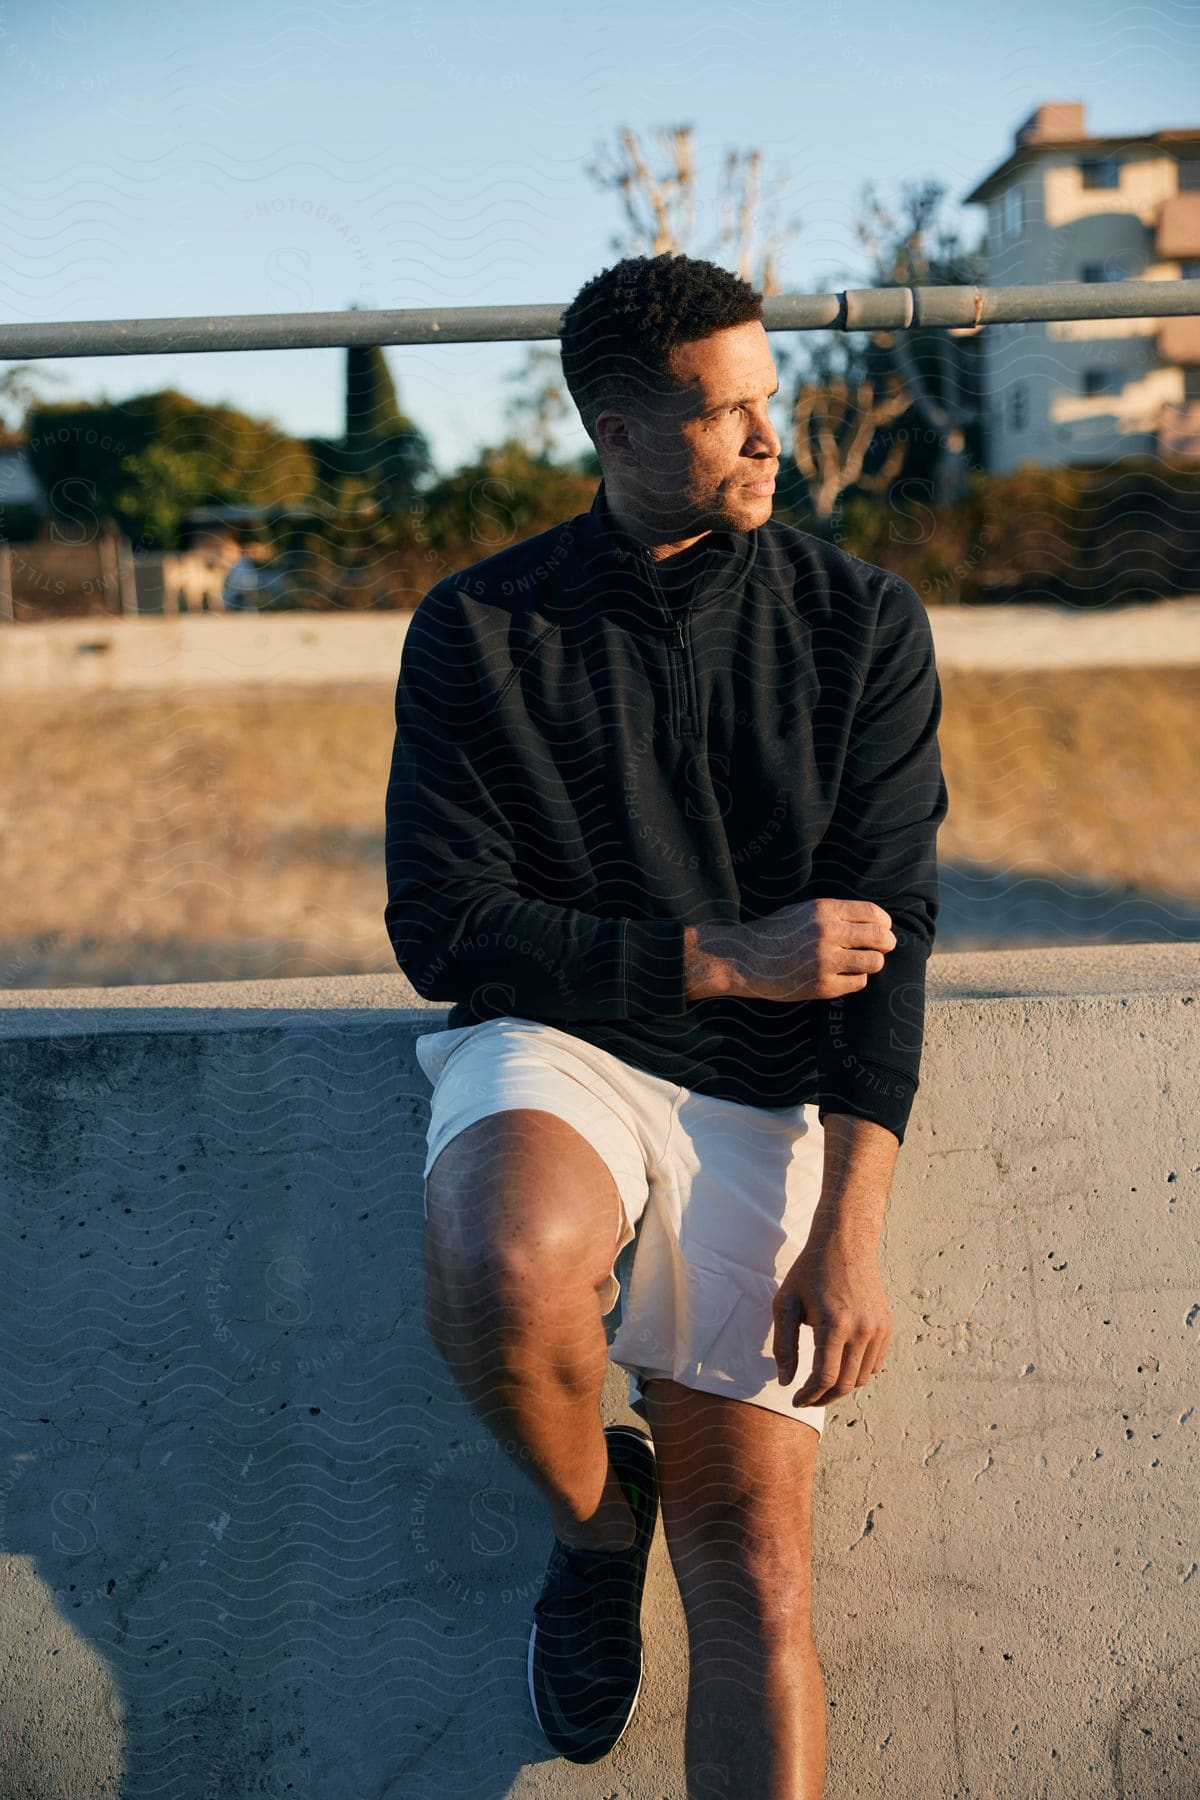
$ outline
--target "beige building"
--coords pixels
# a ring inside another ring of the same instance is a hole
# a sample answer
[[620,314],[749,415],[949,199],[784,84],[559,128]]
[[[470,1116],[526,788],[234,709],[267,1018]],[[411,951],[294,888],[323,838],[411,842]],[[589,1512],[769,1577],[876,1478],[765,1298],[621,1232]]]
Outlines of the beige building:
[[[1082,102],[1042,104],[1016,132],[1012,151],[963,200],[987,206],[986,283],[993,286],[1075,281],[1200,278],[1200,128],[1161,130],[1136,137],[1089,137]],[[1024,462],[1044,464],[1096,463],[1129,456],[1200,457],[1200,318],[1147,318],[986,326],[984,362],[985,452],[989,472],[1006,473]]]

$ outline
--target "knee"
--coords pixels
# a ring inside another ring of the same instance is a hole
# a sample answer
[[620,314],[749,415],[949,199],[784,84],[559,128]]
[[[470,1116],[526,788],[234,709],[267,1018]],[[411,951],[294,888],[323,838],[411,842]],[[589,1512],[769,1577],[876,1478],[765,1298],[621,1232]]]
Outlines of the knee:
[[681,1588],[687,1612],[695,1619],[701,1615],[710,1630],[716,1625],[730,1629],[749,1626],[761,1643],[795,1644],[811,1633],[811,1560],[807,1540],[791,1533],[783,1543],[775,1533],[757,1532],[738,1503],[716,1503],[707,1506],[690,1532],[675,1528],[676,1556],[681,1568]]
[[465,1367],[478,1379],[486,1369],[488,1381],[505,1380],[543,1395],[566,1390],[572,1399],[598,1398],[607,1364],[607,1344],[597,1308],[588,1309],[586,1289],[577,1288],[562,1268],[550,1269],[507,1250],[492,1257],[478,1250],[451,1249],[447,1254],[426,1243],[425,1321],[428,1336],[459,1378]]
[[423,1246],[427,1276],[441,1288],[465,1299],[499,1299],[511,1297],[518,1302],[537,1292],[560,1291],[578,1281],[585,1266],[586,1246],[569,1221],[541,1221],[530,1220],[502,1235],[484,1230],[465,1231],[429,1221],[426,1227]]
[[776,1656],[793,1657],[812,1643],[811,1589],[795,1571],[750,1571],[725,1569],[711,1574],[688,1591],[683,1604],[693,1648],[736,1644],[771,1662]]
[[501,1286],[598,1285],[609,1274],[603,1258],[615,1248],[620,1198],[613,1176],[591,1146],[576,1131],[554,1115],[524,1108],[491,1115],[460,1132],[437,1157],[426,1181],[426,1261],[438,1265],[444,1280]]
[[600,1250],[608,1248],[571,1208],[566,1194],[552,1205],[474,1194],[474,1204],[444,1190],[428,1198],[424,1248],[426,1271],[444,1287],[483,1298],[567,1290],[594,1285],[607,1274],[607,1265],[602,1272]]
[[590,1389],[594,1371],[578,1372],[579,1346],[593,1334],[606,1361],[607,1348],[597,1309],[587,1303],[595,1298],[581,1247],[572,1232],[528,1234],[502,1242],[487,1236],[468,1241],[426,1230],[426,1326],[435,1343],[487,1342],[496,1356],[517,1357],[530,1352],[538,1362],[547,1355],[546,1345],[570,1344],[567,1375],[574,1370]]

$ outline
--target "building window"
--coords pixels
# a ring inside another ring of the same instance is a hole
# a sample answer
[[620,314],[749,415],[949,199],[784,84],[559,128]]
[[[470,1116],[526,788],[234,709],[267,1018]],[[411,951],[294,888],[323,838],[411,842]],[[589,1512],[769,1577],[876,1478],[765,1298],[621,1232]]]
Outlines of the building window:
[[1016,383],[1009,389],[1008,400],[1008,422],[1011,430],[1023,430],[1028,423],[1028,405],[1025,383]]
[[1119,373],[1113,369],[1093,367],[1085,369],[1082,373],[1082,390],[1085,396],[1093,396],[1118,393],[1123,385]]
[[1117,189],[1120,185],[1120,162],[1115,156],[1102,158],[1086,158],[1081,161],[1082,186],[1086,189]]
[[1180,279],[1200,279],[1200,257],[1191,259],[1182,259],[1180,266]]
[[1200,402],[1200,365],[1193,365],[1184,367],[1184,397],[1185,403],[1193,403]]
[[1196,158],[1179,159],[1178,168],[1178,186],[1181,191],[1191,191],[1200,190],[1200,159]]
[[1001,213],[1001,241],[1006,241],[1020,235],[1023,228],[1023,196],[1020,187],[1011,187],[1003,194]]

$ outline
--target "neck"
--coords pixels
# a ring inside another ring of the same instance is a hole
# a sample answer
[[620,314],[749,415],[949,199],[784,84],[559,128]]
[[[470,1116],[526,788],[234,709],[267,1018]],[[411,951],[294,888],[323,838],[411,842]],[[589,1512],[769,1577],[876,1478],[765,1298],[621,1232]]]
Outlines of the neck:
[[660,561],[675,555],[710,535],[710,530],[683,536],[670,535],[664,538],[662,531],[646,520],[621,496],[613,497],[605,481],[605,499],[608,511],[616,527],[648,549],[652,560]]

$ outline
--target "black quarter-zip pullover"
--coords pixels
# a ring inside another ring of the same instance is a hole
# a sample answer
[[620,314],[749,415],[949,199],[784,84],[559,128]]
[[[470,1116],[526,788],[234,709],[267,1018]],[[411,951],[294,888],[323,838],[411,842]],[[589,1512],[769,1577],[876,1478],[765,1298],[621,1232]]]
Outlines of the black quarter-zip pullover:
[[[773,521],[749,532],[713,532],[661,565],[613,520],[602,481],[590,511],[439,581],[415,608],[404,642],[395,705],[396,731],[386,802],[387,927],[398,963],[424,999],[451,1001],[450,1028],[505,1014],[549,1022],[663,1078],[715,1097],[773,1109],[806,1103],[884,1124],[902,1142],[920,1076],[926,964],[939,911],[935,836],[949,804],[936,740],[942,701],[927,613],[909,583],[805,532]],[[837,1001],[686,1000],[683,964],[685,924],[747,924],[801,901],[822,897],[874,900],[890,914],[897,943],[864,988]]]

